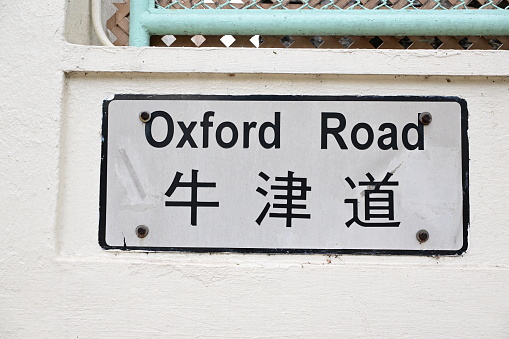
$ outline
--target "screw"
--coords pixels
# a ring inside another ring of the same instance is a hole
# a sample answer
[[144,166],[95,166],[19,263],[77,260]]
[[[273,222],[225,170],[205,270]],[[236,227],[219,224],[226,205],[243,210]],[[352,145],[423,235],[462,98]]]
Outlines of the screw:
[[143,238],[147,236],[149,232],[149,230],[147,226],[143,225],[138,225],[135,230],[136,234],[139,238]]
[[426,230],[422,229],[417,232],[416,237],[419,242],[422,243],[426,242],[429,238],[429,234]]
[[145,123],[149,121],[150,121],[151,117],[151,114],[148,112],[144,111],[140,113],[139,117],[142,122]]
[[429,125],[431,123],[432,119],[432,115],[428,112],[423,112],[419,114],[419,120],[421,124],[425,125]]

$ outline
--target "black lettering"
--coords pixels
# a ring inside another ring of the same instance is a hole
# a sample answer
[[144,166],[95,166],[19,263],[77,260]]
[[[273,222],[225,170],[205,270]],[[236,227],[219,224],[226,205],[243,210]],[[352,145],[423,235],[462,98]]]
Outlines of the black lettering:
[[[222,122],[218,127],[216,131],[216,140],[219,146],[223,148],[229,148],[233,147],[236,143],[238,139],[238,131],[235,125],[231,122]],[[229,128],[232,132],[232,137],[229,143],[223,141],[222,136],[222,132],[225,128]]]
[[181,148],[185,145],[186,141],[188,142],[192,149],[193,148],[197,148],[197,146],[191,135],[192,130],[193,130],[197,123],[198,122],[194,121],[190,122],[189,126],[186,126],[184,122],[180,121],[178,121],[178,125],[179,125],[183,133],[183,135],[177,146],[177,148]]
[[200,124],[203,130],[203,148],[208,148],[209,128],[213,126],[213,124],[209,119],[214,116],[215,113],[212,111],[208,111],[204,113],[204,114],[202,122]]
[[[339,133],[345,129],[346,125],[346,120],[343,114],[339,113],[331,112],[322,112],[321,123],[321,149],[327,149],[327,135],[329,134],[333,136],[341,149],[348,149],[343,139]],[[338,120],[338,127],[328,127],[328,119],[334,119]]]
[[[352,144],[358,149],[363,150],[367,149],[372,145],[374,138],[374,133],[371,127],[366,123],[357,123],[352,130],[351,134]],[[365,143],[361,144],[358,140],[358,133],[360,129],[365,129],[367,133],[367,139]]]
[[[418,120],[418,125],[414,124],[415,123],[410,123],[404,126],[402,133],[402,141],[404,146],[409,150],[414,150],[418,148],[420,150],[424,150],[424,125]],[[409,142],[409,134],[410,130],[416,130],[417,132],[417,141],[414,145]]]
[[[379,127],[379,131],[383,131],[386,129],[390,129],[390,132],[379,137],[378,142],[378,147],[382,150],[387,150],[391,149],[396,150],[398,149],[397,144],[397,129],[395,125],[391,123],[384,123]],[[390,139],[390,142],[386,143],[383,142],[387,139]]]
[[[273,123],[269,122],[265,122],[260,126],[259,135],[259,139],[260,143],[264,148],[268,149],[273,147],[277,149],[281,148],[280,147],[280,112],[275,112],[275,122]],[[265,138],[265,131],[270,128],[273,129],[274,133],[274,140],[270,143],[267,142]]]
[[[152,146],[156,148],[161,148],[167,146],[171,141],[173,137],[174,133],[174,127],[173,120],[170,115],[166,112],[162,111],[156,111],[152,112],[150,121],[145,124],[145,134],[147,142]],[[165,119],[167,124],[167,133],[165,139],[159,142],[154,140],[152,133],[152,124],[156,117],[161,117]]]
[[243,148],[249,148],[249,134],[250,130],[256,127],[258,123],[254,122],[244,122],[244,126],[243,143]]

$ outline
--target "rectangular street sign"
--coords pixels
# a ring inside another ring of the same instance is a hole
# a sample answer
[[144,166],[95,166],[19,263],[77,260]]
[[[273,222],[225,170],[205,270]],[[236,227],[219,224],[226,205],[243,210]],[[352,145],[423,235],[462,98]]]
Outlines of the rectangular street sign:
[[467,249],[468,217],[468,165],[467,106],[464,100],[456,97],[376,96],[288,96],[266,95],[239,96],[171,95],[118,95],[104,102],[100,205],[99,243],[105,249],[162,251],[300,253],[461,254]]

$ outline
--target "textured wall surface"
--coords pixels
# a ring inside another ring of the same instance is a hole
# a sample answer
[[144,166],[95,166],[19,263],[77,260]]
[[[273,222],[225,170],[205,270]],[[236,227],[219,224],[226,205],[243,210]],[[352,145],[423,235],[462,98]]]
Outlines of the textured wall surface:
[[[414,337],[509,338],[509,267],[508,230],[509,104],[509,51],[414,51],[202,50],[139,48],[111,48],[69,44],[64,37],[83,43],[91,40],[87,13],[71,12],[83,5],[77,1],[47,0],[28,7],[15,0],[0,3],[1,46],[0,57],[0,174],[0,230],[0,338],[135,338],[146,337],[211,338]],[[106,252],[97,243],[102,100],[114,93],[390,95],[451,95],[466,98],[469,110],[471,220],[468,251],[461,257],[267,255]],[[65,24],[66,6],[71,21]]]

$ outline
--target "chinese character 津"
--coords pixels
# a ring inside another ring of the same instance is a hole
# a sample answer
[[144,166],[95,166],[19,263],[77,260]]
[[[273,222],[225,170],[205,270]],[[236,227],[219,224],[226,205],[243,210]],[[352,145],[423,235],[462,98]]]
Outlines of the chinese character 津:
[[[298,213],[294,210],[302,210],[306,209],[306,204],[302,203],[297,204],[296,201],[304,202],[307,196],[307,192],[311,191],[311,187],[307,185],[307,178],[302,178],[294,177],[294,172],[289,171],[286,177],[275,177],[275,182],[281,182],[284,184],[278,185],[271,185],[271,190],[276,191],[282,191],[281,195],[274,193],[274,199],[283,201],[272,205],[273,208],[283,210],[279,212],[270,212],[268,217],[275,218],[282,218],[286,219],[286,227],[292,227],[292,219],[300,218],[301,219],[310,219],[310,214],[302,213]],[[268,201],[255,222],[260,225],[272,206]],[[262,188],[258,187],[256,191],[264,196],[267,196],[268,192]],[[266,181],[271,177],[260,171],[259,176]],[[297,194],[293,193],[297,190]]]

